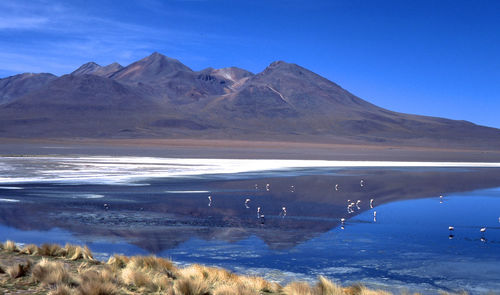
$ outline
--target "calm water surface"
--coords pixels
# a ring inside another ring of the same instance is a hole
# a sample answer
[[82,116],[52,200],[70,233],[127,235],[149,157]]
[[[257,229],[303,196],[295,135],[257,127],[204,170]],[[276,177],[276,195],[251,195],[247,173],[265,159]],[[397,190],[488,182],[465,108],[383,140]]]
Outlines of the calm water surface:
[[[153,159],[72,158],[2,158],[0,164],[0,240],[11,239],[21,243],[68,242],[88,245],[102,260],[113,253],[132,254],[154,254],[170,258],[179,264],[200,263],[224,267],[240,273],[257,274],[282,283],[294,280],[314,281],[319,274],[343,284],[362,282],[370,286],[396,291],[409,290],[433,294],[439,290],[454,291],[465,290],[477,294],[500,289],[500,168],[391,167],[330,167],[326,164],[309,166],[303,162],[295,168],[261,162],[251,168],[242,167],[249,162],[225,162],[223,166],[213,162],[197,163],[178,161],[164,161],[160,164]],[[455,230],[450,233],[448,226],[454,226]],[[486,226],[485,234],[479,231]]]

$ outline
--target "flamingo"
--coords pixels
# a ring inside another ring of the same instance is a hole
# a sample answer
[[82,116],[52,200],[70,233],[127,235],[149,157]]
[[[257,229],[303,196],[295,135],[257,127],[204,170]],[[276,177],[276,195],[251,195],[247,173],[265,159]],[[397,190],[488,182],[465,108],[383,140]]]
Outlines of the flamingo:
[[245,203],[244,203],[246,208],[249,209],[250,207],[249,208],[248,203],[251,201],[248,197],[245,201]]
[[280,212],[280,216],[282,216],[284,218],[286,216],[287,212],[286,207],[282,207],[282,211]]
[[374,199],[370,199],[370,208],[373,208],[373,203]]
[[361,208],[360,209],[359,205],[361,202],[361,200],[357,200],[356,205],[357,209],[360,210]]

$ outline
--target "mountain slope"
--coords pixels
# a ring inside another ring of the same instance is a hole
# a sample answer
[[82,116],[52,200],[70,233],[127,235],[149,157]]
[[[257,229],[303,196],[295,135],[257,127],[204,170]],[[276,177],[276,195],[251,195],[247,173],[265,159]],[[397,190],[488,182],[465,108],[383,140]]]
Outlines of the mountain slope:
[[56,76],[51,74],[45,73],[36,74],[30,73],[26,73],[0,79],[0,105],[8,103],[26,94],[34,91],[47,84],[51,81],[57,78]]
[[79,75],[90,74],[99,76],[104,77],[108,77],[120,70],[124,67],[117,63],[116,62],[109,65],[103,67],[93,62],[89,62],[81,66],[76,70],[71,73],[71,75],[77,76]]
[[192,72],[192,70],[175,59],[167,57],[156,52],[151,55],[129,65],[110,76],[111,79],[126,83],[151,83],[162,79],[166,76],[174,74],[180,71]]
[[469,122],[398,113],[378,107],[352,94],[338,85],[298,65],[280,61],[272,63],[261,73],[255,74],[235,67],[194,71],[177,60],[155,53],[123,68],[117,63],[102,67],[94,63],[87,63],[69,75],[58,78],[49,74],[37,74],[25,81],[42,81],[22,84],[22,75],[0,80],[4,104],[0,106],[0,137],[70,137],[74,136],[93,137],[213,138],[218,139],[283,140],[325,142],[346,142],[411,145],[476,147],[481,146],[500,146],[500,130],[476,125]]

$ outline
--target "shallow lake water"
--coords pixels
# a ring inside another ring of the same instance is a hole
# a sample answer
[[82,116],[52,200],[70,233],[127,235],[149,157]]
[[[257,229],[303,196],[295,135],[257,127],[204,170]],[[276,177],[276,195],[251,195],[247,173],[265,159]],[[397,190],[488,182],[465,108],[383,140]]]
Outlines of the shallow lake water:
[[465,290],[475,294],[500,290],[500,168],[463,163],[440,164],[307,161],[198,160],[189,159],[80,157],[0,157],[0,239],[39,244],[46,242],[87,244],[99,258],[104,259],[113,254],[153,254],[170,258],[179,264],[200,263],[227,268],[239,273],[254,274],[282,283],[292,280],[314,281],[319,274],[342,284],[363,283],[369,286],[394,291],[409,290],[432,294],[438,290],[453,291]]

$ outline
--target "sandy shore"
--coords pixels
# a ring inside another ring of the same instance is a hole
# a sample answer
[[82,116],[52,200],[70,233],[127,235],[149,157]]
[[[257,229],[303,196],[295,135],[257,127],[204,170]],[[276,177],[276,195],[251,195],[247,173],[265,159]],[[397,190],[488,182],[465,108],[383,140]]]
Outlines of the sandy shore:
[[0,139],[0,155],[93,155],[179,157],[186,158],[222,158],[245,159],[290,159],[343,160],[401,161],[430,161],[445,162],[449,161],[472,162],[500,162],[500,150],[494,148],[488,149],[476,149],[402,146],[349,144],[315,143],[272,141],[211,140],[179,139]]

